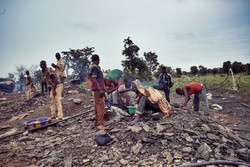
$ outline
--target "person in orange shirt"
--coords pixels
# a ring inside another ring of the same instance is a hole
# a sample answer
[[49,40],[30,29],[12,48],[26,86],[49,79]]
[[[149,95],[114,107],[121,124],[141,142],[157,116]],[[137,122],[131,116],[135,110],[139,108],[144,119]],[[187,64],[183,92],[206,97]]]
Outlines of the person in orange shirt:
[[206,88],[203,84],[196,82],[192,82],[176,89],[176,93],[180,95],[184,95],[185,97],[185,101],[183,105],[182,106],[183,109],[186,109],[187,107],[187,103],[188,103],[190,99],[190,95],[194,95],[193,105],[194,109],[194,111],[199,111],[199,107],[200,101],[202,102],[203,110],[205,115],[209,115],[208,98],[207,100],[206,92]]

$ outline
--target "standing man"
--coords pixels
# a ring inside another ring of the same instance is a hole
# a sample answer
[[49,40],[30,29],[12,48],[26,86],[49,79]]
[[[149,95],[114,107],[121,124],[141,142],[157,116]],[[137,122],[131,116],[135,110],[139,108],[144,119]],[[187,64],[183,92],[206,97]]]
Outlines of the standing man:
[[172,76],[168,73],[167,72],[166,67],[165,66],[161,67],[161,72],[159,81],[159,85],[153,87],[156,89],[160,90],[164,90],[166,100],[170,103],[170,89],[173,85],[173,83]]
[[40,63],[40,66],[48,84],[49,91],[50,95],[50,102],[51,118],[54,119],[56,118],[56,109],[57,111],[57,119],[63,120],[63,115],[61,101],[61,95],[63,87],[62,86],[64,85],[60,84],[60,80],[53,70],[51,69],[53,68],[47,68],[47,66],[46,61],[42,60]]
[[95,128],[97,128],[99,130],[106,130],[109,129],[103,126],[104,122],[105,106],[105,102],[104,86],[104,81],[103,74],[99,65],[100,61],[99,56],[96,54],[94,54],[91,59],[92,63],[90,67],[88,78],[92,83],[92,84],[91,88],[94,93],[95,112]]
[[26,71],[26,76],[27,74],[26,81],[26,85],[25,92],[26,98],[26,102],[30,100],[31,98],[31,90],[36,91],[34,92],[38,92],[38,88],[32,83],[32,79],[29,73],[29,71]]
[[57,65],[56,66],[53,62],[51,65],[54,69],[55,67],[55,74],[59,77],[61,86],[62,86],[62,93],[63,91],[63,85],[66,78],[65,71],[65,66],[66,68],[65,63],[63,59],[63,57],[62,59],[60,53],[56,53],[55,58],[56,56],[57,61]]
[[206,94],[206,89],[204,85],[200,83],[196,82],[192,82],[176,89],[176,93],[180,95],[184,95],[185,97],[185,101],[183,105],[182,106],[183,109],[186,109],[187,107],[187,103],[188,103],[190,99],[190,95],[194,94],[193,107],[194,105],[194,111],[199,111],[199,105],[200,101],[202,102],[204,114],[208,116],[209,114],[208,100]]

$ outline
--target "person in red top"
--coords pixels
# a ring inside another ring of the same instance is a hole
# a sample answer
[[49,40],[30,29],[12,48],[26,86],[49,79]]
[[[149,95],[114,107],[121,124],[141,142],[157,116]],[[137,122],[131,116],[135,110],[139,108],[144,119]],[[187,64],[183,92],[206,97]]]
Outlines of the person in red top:
[[180,95],[184,95],[185,97],[185,101],[182,107],[184,109],[188,108],[187,107],[187,103],[188,103],[190,99],[190,95],[193,95],[194,93],[193,107],[194,105],[194,111],[198,111],[199,109],[199,105],[200,101],[202,102],[203,110],[205,115],[209,115],[208,99],[207,98],[206,93],[206,89],[204,85],[200,83],[196,82],[192,82],[176,89],[176,93]]

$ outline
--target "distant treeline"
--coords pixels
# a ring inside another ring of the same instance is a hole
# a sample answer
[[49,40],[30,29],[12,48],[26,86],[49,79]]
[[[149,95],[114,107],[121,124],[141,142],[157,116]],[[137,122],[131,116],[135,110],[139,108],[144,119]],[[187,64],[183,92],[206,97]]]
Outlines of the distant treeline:
[[[230,67],[235,75],[236,74],[243,73],[250,76],[250,63],[244,64],[240,62],[236,61],[232,62],[228,61],[223,62],[222,67],[219,67],[211,69],[203,66],[204,65],[195,66],[191,66],[189,71],[182,71],[181,67],[173,69],[168,65],[164,64],[159,64],[158,59],[158,55],[154,52],[143,52],[143,56],[139,56],[139,51],[140,49],[129,37],[123,40],[124,48],[121,53],[125,58],[121,62],[122,68],[123,66],[124,75],[130,77],[148,79],[157,78],[161,72],[161,67],[164,66],[166,67],[168,72],[177,77],[181,77],[181,75],[204,75],[211,74],[215,75],[224,73],[228,75]],[[80,81],[84,81],[88,73],[90,62],[90,58],[95,52],[95,47],[86,47],[82,49],[69,49],[69,51],[63,51],[61,52],[67,66],[66,71],[68,79],[80,79]],[[33,65],[28,68],[22,65],[16,66],[16,71],[13,73],[8,73],[7,79],[10,79],[16,82],[19,86],[18,90],[22,91],[24,90],[25,82],[25,71],[29,70],[33,79],[34,84],[40,84],[41,80],[41,71],[38,63],[37,65]],[[105,72],[109,72],[110,68],[102,71]],[[100,55],[101,59],[106,55]],[[69,74],[70,68],[73,73]]]

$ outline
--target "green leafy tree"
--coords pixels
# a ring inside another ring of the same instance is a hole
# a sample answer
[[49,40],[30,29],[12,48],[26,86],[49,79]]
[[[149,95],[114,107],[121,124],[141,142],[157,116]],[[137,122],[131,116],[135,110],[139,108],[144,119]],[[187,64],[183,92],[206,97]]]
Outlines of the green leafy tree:
[[196,75],[197,74],[199,70],[198,70],[197,66],[191,66],[190,71],[190,72],[192,75]]
[[228,74],[229,72],[230,67],[231,69],[231,62],[229,61],[225,61],[227,62],[223,62],[223,67],[222,68],[224,73]]
[[248,64],[245,64],[245,72],[246,70],[247,75],[250,75],[250,63],[246,63]]
[[235,74],[241,73],[245,71],[244,65],[240,62],[235,61],[235,62],[232,63],[231,67],[232,69]]
[[217,68],[213,68],[211,72],[212,72],[213,75],[215,75],[219,73],[219,69]]
[[204,75],[208,74],[207,73],[207,68],[201,65],[199,67],[199,74]]
[[181,77],[182,73],[182,72],[181,68],[176,68],[176,73],[178,77]]
[[67,69],[73,69],[73,74],[77,75],[82,83],[82,81],[84,81],[88,74],[88,71],[90,63],[89,59],[92,55],[94,52],[94,47],[85,47],[87,48],[79,49],[70,49],[70,51],[63,51],[62,54],[64,55],[64,59],[66,63]]
[[146,63],[150,71],[153,72],[156,70],[159,64],[157,58],[159,57],[155,54],[157,53],[149,52],[144,52],[144,57],[146,61]]
[[132,77],[147,79],[145,78],[151,78],[152,74],[148,67],[146,63],[146,61],[141,58],[140,58],[138,53],[140,49],[137,45],[134,44],[132,40],[131,40],[129,36],[127,39],[124,39],[124,49],[121,54],[125,56],[125,60],[122,61],[122,65],[124,69],[124,72],[125,76]]

